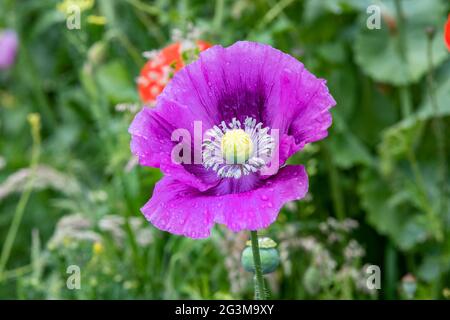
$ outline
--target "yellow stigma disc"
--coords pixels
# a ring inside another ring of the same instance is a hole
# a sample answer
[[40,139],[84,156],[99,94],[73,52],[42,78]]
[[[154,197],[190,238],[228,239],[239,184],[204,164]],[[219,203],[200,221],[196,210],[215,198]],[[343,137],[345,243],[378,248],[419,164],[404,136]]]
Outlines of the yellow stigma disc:
[[227,164],[244,164],[246,160],[248,160],[253,151],[253,143],[248,133],[241,129],[234,129],[226,132],[222,138],[221,144],[221,148],[222,154]]

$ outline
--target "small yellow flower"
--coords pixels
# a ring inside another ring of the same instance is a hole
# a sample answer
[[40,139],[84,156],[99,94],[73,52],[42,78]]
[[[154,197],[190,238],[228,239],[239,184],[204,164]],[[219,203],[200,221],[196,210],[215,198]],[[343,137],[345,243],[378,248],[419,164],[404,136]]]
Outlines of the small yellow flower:
[[28,113],[27,119],[30,125],[31,129],[32,136],[35,143],[39,144],[40,142],[41,119],[41,118],[39,113],[30,113],[29,115]]
[[95,242],[93,245],[92,249],[95,255],[98,255],[102,253],[104,249],[103,244],[99,242]]
[[107,21],[106,18],[107,17],[95,15],[90,15],[87,17],[87,21],[89,24],[100,25],[105,25]]
[[0,92],[0,107],[11,108],[13,108],[15,105],[16,104],[16,100],[14,96],[8,92],[3,90],[1,91]]
[[30,113],[29,115],[28,113],[27,119],[31,127],[35,129],[40,129],[40,114],[38,113]]
[[450,289],[448,288],[444,288],[442,293],[443,293],[444,298],[446,299],[450,299]]
[[66,15],[70,13],[69,10],[73,10],[72,7],[77,7],[80,11],[81,12],[91,9],[95,4],[95,0],[64,0],[57,5],[57,10],[61,12]]

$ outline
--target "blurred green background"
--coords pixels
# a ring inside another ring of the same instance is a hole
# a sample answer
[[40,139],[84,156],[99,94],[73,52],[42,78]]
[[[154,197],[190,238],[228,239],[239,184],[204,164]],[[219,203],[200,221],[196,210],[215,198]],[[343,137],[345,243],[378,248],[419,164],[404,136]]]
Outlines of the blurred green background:
[[[0,28],[15,28],[21,41],[15,66],[0,74],[0,298],[21,299],[140,299],[202,299],[253,298],[252,276],[240,266],[240,255],[248,237],[247,233],[235,234],[218,225],[214,229],[210,239],[192,240],[159,231],[145,221],[139,210],[151,195],[154,183],[162,177],[158,169],[135,166],[130,153],[128,127],[136,110],[120,104],[140,104],[134,81],[145,61],[141,52],[161,48],[171,43],[174,30],[186,31],[190,23],[202,32],[201,38],[214,44],[229,45],[238,40],[251,40],[267,43],[298,58],[313,74],[326,79],[338,105],[332,110],[334,122],[327,139],[309,146],[291,161],[306,165],[310,178],[310,191],[306,199],[286,205],[273,225],[262,233],[277,241],[282,260],[281,266],[267,278],[274,299],[390,299],[397,298],[450,299],[450,208],[448,159],[450,154],[450,62],[443,38],[443,27],[450,8],[450,1],[442,0],[280,0],[150,1],[138,0],[30,1],[0,0]],[[71,3],[82,4],[81,30],[68,30],[64,10]],[[365,268],[373,263],[381,269],[381,290],[367,290]],[[68,265],[79,265],[81,272],[81,290],[71,290],[66,287]],[[365,24],[371,14],[366,11],[372,3],[381,9],[381,29],[370,30]]]

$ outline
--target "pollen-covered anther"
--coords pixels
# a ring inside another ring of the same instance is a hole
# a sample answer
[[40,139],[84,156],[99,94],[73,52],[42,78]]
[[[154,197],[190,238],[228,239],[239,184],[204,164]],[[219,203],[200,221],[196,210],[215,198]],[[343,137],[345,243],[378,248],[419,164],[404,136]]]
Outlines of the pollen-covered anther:
[[266,165],[270,160],[275,145],[274,140],[268,133],[269,128],[262,128],[262,123],[257,124],[255,119],[247,117],[242,127],[239,120],[235,118],[227,125],[223,120],[220,126],[215,126],[205,133],[205,138],[203,142],[203,164],[205,168],[214,170],[220,177],[237,179],[241,177],[257,171]]

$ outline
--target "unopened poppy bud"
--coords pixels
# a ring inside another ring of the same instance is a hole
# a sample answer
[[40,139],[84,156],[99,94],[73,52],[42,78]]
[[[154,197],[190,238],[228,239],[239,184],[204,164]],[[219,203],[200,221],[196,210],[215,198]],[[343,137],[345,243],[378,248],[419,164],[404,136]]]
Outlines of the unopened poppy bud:
[[[264,274],[273,273],[280,264],[280,258],[276,242],[271,239],[267,237],[263,237],[258,239],[262,272]],[[249,272],[255,272],[252,248],[251,245],[251,241],[247,241],[245,249],[242,251],[241,262],[245,270]]]
[[107,50],[107,46],[105,42],[101,41],[99,41],[95,43],[89,48],[88,55],[88,61],[95,65],[101,63],[103,60],[105,56]]
[[429,39],[433,39],[436,33],[436,28],[433,26],[429,26],[425,28],[425,31]]
[[413,275],[408,273],[402,279],[402,289],[408,299],[412,299],[414,298],[417,287],[417,283],[416,279]]

